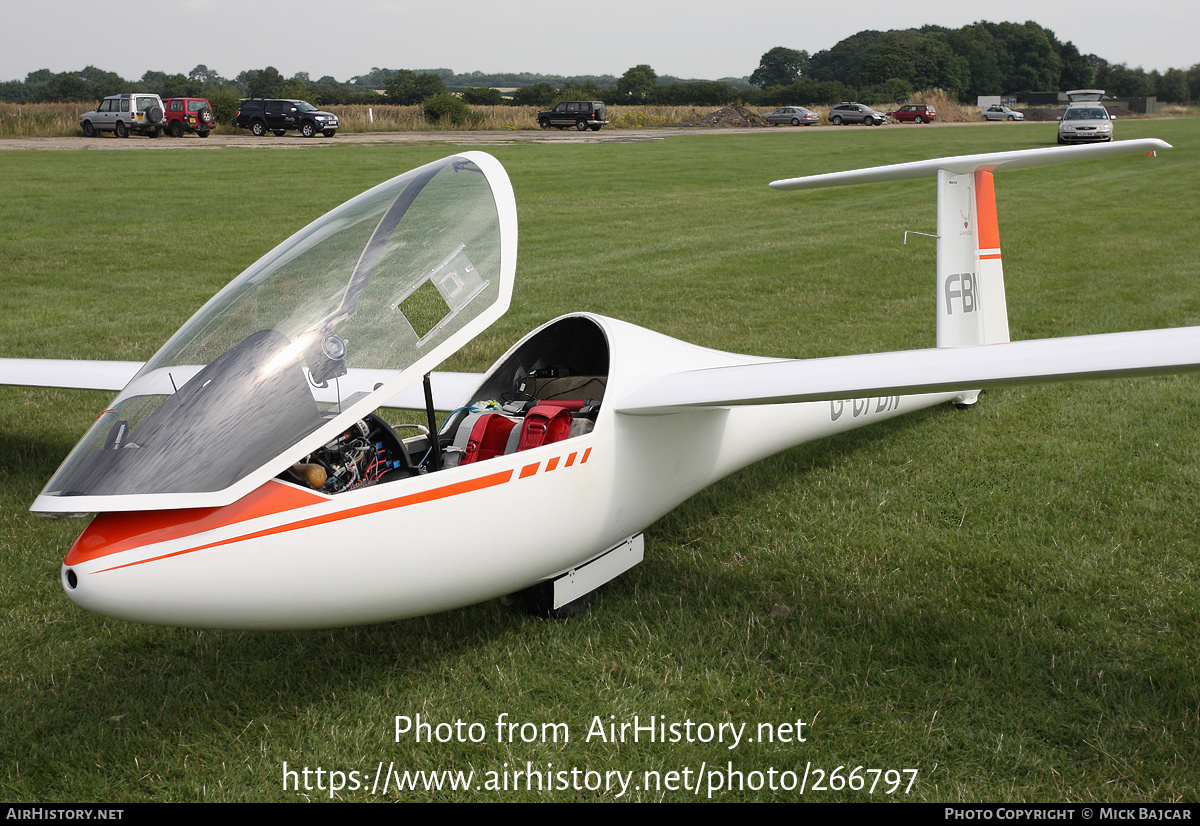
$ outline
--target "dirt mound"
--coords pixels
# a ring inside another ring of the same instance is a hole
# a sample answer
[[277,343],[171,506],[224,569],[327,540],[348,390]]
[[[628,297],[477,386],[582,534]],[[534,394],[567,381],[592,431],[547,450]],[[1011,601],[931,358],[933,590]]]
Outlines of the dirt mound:
[[720,109],[705,116],[681,123],[670,125],[686,127],[760,127],[769,125],[762,117],[741,106],[734,105]]

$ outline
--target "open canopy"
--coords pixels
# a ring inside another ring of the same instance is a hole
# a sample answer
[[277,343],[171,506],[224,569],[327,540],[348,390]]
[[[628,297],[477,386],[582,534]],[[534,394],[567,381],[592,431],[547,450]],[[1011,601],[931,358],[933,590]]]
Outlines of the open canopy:
[[[252,265],[195,314],[137,374],[74,449],[33,505],[35,512],[79,512],[211,506],[232,502],[342,431],[458,350],[503,314],[510,303],[516,256],[516,212],[510,183],[499,162],[485,153],[467,152],[416,169],[369,190],[307,226]],[[371,390],[352,392],[356,371],[395,370],[394,377]]]

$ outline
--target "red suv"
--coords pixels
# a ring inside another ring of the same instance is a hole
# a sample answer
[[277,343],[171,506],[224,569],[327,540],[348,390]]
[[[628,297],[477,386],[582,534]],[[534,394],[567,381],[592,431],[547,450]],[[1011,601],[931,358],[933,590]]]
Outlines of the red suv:
[[894,111],[886,113],[888,116],[900,122],[910,121],[918,124],[935,121],[937,114],[935,109],[932,105],[916,104],[907,104]]
[[205,98],[169,98],[164,100],[165,120],[164,128],[172,137],[181,137],[186,132],[194,132],[200,137],[207,137],[216,125],[211,105]]

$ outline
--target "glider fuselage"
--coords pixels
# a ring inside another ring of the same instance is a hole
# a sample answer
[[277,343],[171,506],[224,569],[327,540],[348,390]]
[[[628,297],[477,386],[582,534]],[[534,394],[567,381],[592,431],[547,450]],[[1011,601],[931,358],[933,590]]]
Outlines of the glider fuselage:
[[[330,627],[393,620],[481,602],[568,573],[638,533],[694,493],[747,464],[793,446],[951,399],[954,393],[691,410],[649,415],[621,413],[601,403],[592,432],[535,448],[332,495],[276,478],[234,503],[223,507],[100,514],[73,545],[63,565],[64,587],[77,603],[98,613],[141,622],[197,627],[266,628]],[[614,319],[578,314],[553,321],[531,334],[495,365],[480,385],[486,391],[532,343],[577,335],[592,349],[601,341],[608,350],[605,399],[618,399],[632,382],[644,383],[646,375],[775,361],[703,349]],[[535,361],[571,369],[572,344],[557,352],[537,347]]]

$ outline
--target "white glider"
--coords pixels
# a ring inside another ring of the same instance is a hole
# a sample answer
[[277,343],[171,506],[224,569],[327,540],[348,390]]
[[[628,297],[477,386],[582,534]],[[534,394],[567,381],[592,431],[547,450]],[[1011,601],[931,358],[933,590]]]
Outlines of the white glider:
[[[779,181],[771,185],[783,190],[933,176],[938,180],[937,348],[800,361],[751,357],[697,347],[614,319],[583,313],[556,318],[528,334],[481,376],[457,376],[426,393],[421,378],[507,310],[515,274],[516,209],[508,179],[497,160],[469,151],[400,176],[350,201],[285,241],[221,291],[144,366],[117,364],[60,386],[97,386],[137,371],[33,503],[35,512],[98,514],[68,552],[61,571],[64,590],[80,605],[109,616],[168,625],[234,628],[326,627],[385,621],[447,609],[517,592],[539,611],[569,613],[601,585],[641,561],[645,527],[705,486],[742,466],[788,447],[942,402],[970,405],[982,387],[1196,370],[1200,365],[1200,327],[1010,343],[992,181],[993,170],[1167,149],[1162,141],[1131,141],[1097,146],[993,153]],[[403,407],[455,408],[436,432],[398,431],[372,412],[407,392]],[[522,543],[503,527],[536,512],[537,533]],[[0,361],[0,382],[28,380],[28,365]]]

